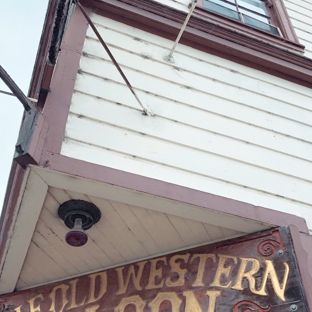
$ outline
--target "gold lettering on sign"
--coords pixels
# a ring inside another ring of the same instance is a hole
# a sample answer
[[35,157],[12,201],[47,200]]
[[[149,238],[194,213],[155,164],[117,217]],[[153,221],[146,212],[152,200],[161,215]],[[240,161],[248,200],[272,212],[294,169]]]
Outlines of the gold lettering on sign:
[[187,262],[190,255],[188,252],[187,254],[183,255],[176,255],[171,257],[169,261],[169,263],[171,267],[171,273],[176,273],[180,276],[179,277],[176,281],[172,281],[169,276],[166,280],[166,285],[170,287],[183,286],[185,282],[185,277],[184,279],[185,274],[187,271],[187,269],[181,269],[180,265],[182,264],[178,262],[175,262],[180,259],[181,259],[185,262]]
[[203,282],[203,278],[205,267],[205,266],[207,259],[211,258],[215,264],[216,260],[216,255],[214,254],[194,254],[192,258],[191,259],[191,263],[194,259],[199,258],[199,262],[197,275],[196,279],[192,285],[194,287],[199,287],[204,286]]
[[[190,312],[206,312],[202,310],[194,294],[192,291],[186,291],[182,293],[186,298],[186,302],[185,311]],[[221,291],[207,291],[206,293],[209,298],[209,304],[207,312],[215,312],[216,304],[216,298],[220,295]]]
[[117,293],[116,294],[118,295],[126,293],[131,276],[132,276],[132,280],[133,284],[137,290],[142,290],[142,287],[140,286],[140,282],[142,275],[144,266],[147,262],[148,261],[144,261],[136,264],[139,267],[137,275],[135,272],[134,265],[131,265],[128,270],[127,274],[126,281],[124,281],[123,272],[124,267],[116,268],[115,270],[117,271],[118,277],[119,289]]
[[219,261],[216,273],[215,278],[213,282],[210,286],[217,287],[221,287],[226,288],[230,286],[231,282],[230,280],[227,284],[221,284],[221,282],[220,280],[222,275],[224,275],[226,277],[228,277],[230,273],[231,267],[230,265],[226,267],[224,266],[227,259],[232,259],[235,265],[236,263],[237,265],[237,258],[235,257],[223,255],[219,255],[220,260]]
[[69,282],[71,285],[71,305],[67,308],[68,310],[71,309],[79,307],[84,305],[86,300],[86,297],[84,297],[80,303],[78,303],[76,302],[77,292],[77,283],[79,279],[76,279]]
[[43,300],[44,298],[42,294],[40,294],[36,296],[28,301],[29,305],[29,308],[30,312],[40,312],[40,307],[39,309],[40,303],[35,307],[35,303],[36,299],[40,299]]
[[100,306],[101,305],[96,305],[89,307],[84,311],[87,312],[96,312],[97,310]]
[[125,309],[127,305],[131,304],[135,306],[136,310],[136,312],[143,312],[143,309],[145,305],[144,299],[143,301],[140,297],[141,296],[135,295],[137,296],[126,297],[128,298],[123,298],[119,304],[114,310],[116,312],[123,312]]
[[21,312],[21,309],[22,305],[14,309],[14,312]]
[[[101,298],[103,297],[107,290],[107,273],[105,272],[98,272],[100,273],[96,273],[89,275],[90,283],[89,294],[89,298],[86,304],[92,303],[97,301]],[[100,287],[97,296],[95,294],[95,289],[97,276],[100,280]]]
[[161,258],[153,259],[149,261],[151,266],[150,267],[150,273],[149,277],[148,284],[145,288],[146,289],[154,289],[163,287],[164,281],[163,279],[159,284],[157,284],[155,282],[155,278],[157,277],[162,278],[162,267],[159,267],[157,270],[157,262],[164,262],[164,264],[167,264],[166,256]]
[[256,294],[263,295],[267,295],[267,293],[265,289],[267,282],[268,276],[270,276],[272,282],[273,288],[277,296],[283,301],[285,301],[285,299],[284,294],[286,285],[288,278],[289,272],[289,268],[288,264],[284,261],[285,271],[283,279],[281,286],[275,270],[275,269],[271,260],[265,260],[266,265],[266,269],[264,274],[261,288],[256,293]]
[[[242,281],[244,277],[248,280],[249,284],[250,291],[254,293],[258,293],[257,292],[255,288],[255,279],[253,275],[257,273],[258,272],[260,268],[260,261],[254,258],[240,258],[241,262],[237,276],[236,282],[232,287],[232,289],[241,290],[243,290],[242,283]],[[252,263],[252,265],[250,269],[246,272],[246,268],[248,263]]]
[[170,310],[173,312],[179,312],[179,310],[182,300],[178,297],[176,293],[172,292],[164,292],[162,293],[158,293],[157,295],[149,304],[150,307],[152,312],[159,312],[159,310],[160,306],[163,301],[167,300],[171,302],[172,309]]
[[[63,284],[55,287],[54,287],[49,295],[52,301],[52,303],[49,311],[54,312],[62,312],[64,308],[68,302],[66,295],[66,293],[70,286]],[[58,300],[61,304],[62,305],[59,311],[56,311],[56,297],[58,289],[61,293],[61,301]]]

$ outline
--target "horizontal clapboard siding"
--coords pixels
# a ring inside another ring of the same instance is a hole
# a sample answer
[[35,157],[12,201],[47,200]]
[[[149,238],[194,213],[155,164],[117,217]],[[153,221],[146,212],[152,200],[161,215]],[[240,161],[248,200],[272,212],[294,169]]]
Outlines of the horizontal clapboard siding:
[[312,58],[312,1],[296,0],[284,0],[284,2],[291,20],[300,43],[305,44],[305,56],[311,58]]
[[123,82],[116,69],[91,31],[87,33],[66,130],[66,136],[61,150],[64,155],[209,192],[247,202],[299,215],[312,220],[312,196],[310,191],[312,186],[312,109],[311,102],[312,90],[182,45],[178,45],[174,64],[166,63],[163,58],[171,47],[173,42],[94,14],[92,18],[144,104],[150,107],[156,117],[147,117],[142,115],[138,104]]
[[188,8],[189,2],[190,4],[191,0],[157,0],[157,2],[164,4],[166,6],[168,6],[176,9],[180,11],[185,11],[186,13],[189,9]]

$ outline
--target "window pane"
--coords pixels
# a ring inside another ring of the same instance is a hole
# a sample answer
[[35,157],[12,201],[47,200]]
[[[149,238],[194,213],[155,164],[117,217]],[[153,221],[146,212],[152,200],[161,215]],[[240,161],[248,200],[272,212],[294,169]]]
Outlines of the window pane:
[[267,9],[265,4],[263,1],[257,0],[238,0],[238,5],[244,7],[248,9],[264,15],[268,15]]
[[236,5],[234,0],[226,0],[227,2],[220,0],[206,0],[214,3],[215,3],[221,6],[223,6],[230,9],[235,10],[236,10]]
[[244,23],[261,29],[272,33],[276,35],[280,36],[278,29],[275,27],[266,23],[264,23],[258,20],[248,16],[247,17],[244,13],[243,15]]
[[270,19],[259,15],[255,13],[245,10],[240,8],[240,13],[241,11],[244,15],[244,16],[248,15],[250,17],[261,21],[265,23],[270,24]]
[[233,9],[230,8],[228,8],[232,6],[228,3],[227,3],[220,1],[214,0],[213,2],[209,0],[205,0],[204,3],[205,8],[209,9],[210,10],[226,16],[237,20],[240,20],[238,12],[234,11],[235,7],[233,5]]

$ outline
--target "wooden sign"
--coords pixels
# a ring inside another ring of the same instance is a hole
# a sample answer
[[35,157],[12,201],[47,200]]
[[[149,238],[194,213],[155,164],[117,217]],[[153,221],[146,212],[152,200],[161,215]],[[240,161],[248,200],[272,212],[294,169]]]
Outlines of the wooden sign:
[[0,311],[31,312],[61,312],[65,311],[76,312],[98,312],[102,311],[113,312],[168,312],[245,312],[308,311],[289,232],[285,227],[279,229],[263,232],[241,238],[199,247],[120,267],[20,292],[14,293],[0,297]]

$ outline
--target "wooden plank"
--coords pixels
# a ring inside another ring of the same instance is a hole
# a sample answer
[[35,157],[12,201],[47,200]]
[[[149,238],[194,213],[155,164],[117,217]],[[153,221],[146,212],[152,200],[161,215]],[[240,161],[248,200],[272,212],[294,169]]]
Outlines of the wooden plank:
[[[116,220],[110,220],[110,213],[114,213],[109,203],[104,199],[97,198],[95,197],[89,196],[90,199],[96,206],[101,207],[101,211],[104,217],[101,220],[101,226],[99,226],[99,229],[110,242],[118,251],[118,252],[126,261],[130,261],[138,258],[134,250],[137,248],[146,255],[147,253],[139,244],[131,234],[129,230],[127,231],[123,224],[122,228],[120,228],[116,224]],[[136,245],[132,246],[130,242],[129,244],[129,239],[125,236],[126,234],[131,235],[130,241]],[[125,232],[122,231],[125,230]]]
[[[256,126],[243,122],[220,115],[195,108],[191,108],[187,105],[165,101],[150,94],[148,95],[142,92],[137,92],[146,103],[153,103],[152,108],[158,116],[164,117],[174,121],[180,122],[193,127],[198,128],[250,143],[299,157],[305,159],[311,159],[311,144],[288,136]],[[115,92],[109,95],[106,93],[105,97],[108,97],[109,101],[119,104],[127,103],[125,97],[127,97],[127,93],[123,94],[124,88],[116,84],[109,83],[104,85]],[[308,140],[310,137],[310,130],[304,131],[300,133],[301,126],[290,122],[289,127],[293,126],[295,135],[303,136]],[[90,101],[90,105],[99,101],[98,105],[105,105],[106,102],[101,100],[95,96],[91,97],[85,96],[86,100]],[[100,87],[102,90],[104,86],[98,79],[90,79],[89,81],[94,89]],[[212,98],[214,104],[225,109],[227,105],[221,100]],[[246,115],[254,120],[257,116],[257,114]],[[83,91],[92,91],[87,87],[83,87]],[[74,103],[73,108],[77,105],[82,102]],[[228,126],[219,126],[221,122],[226,125]],[[143,124],[149,126],[148,121]],[[231,132],[233,126],[236,131]],[[275,120],[272,120],[272,125],[274,124]],[[241,113],[245,113],[244,108]],[[78,117],[83,119],[83,115]],[[266,119],[270,120],[269,115]],[[138,109],[137,105],[133,106]]]
[[[310,194],[311,183],[300,179],[278,173],[272,171],[259,168],[250,165],[214,155],[207,152],[196,150],[164,141],[154,139],[125,130],[98,123],[88,120],[68,117],[67,135],[70,138],[106,149],[113,150],[118,152],[154,162],[203,176],[214,178],[241,186],[246,186],[252,189],[263,191],[267,193],[274,194],[299,201],[303,203],[310,204],[312,200]],[[100,134],[105,132],[105,136],[94,134]],[[289,191],[290,187],[292,191],[290,195]],[[167,157],[169,153],[172,157]],[[177,156],[184,155],[183,158]]]
[[[202,73],[205,75],[214,75],[213,71],[204,70],[208,64],[214,67],[219,73],[219,69],[226,69],[226,71],[244,75],[245,79],[239,80],[235,82],[227,81],[230,83],[244,83],[249,84],[249,78],[254,85],[254,78],[259,81],[269,83],[273,86],[277,86],[310,96],[312,90],[284,80],[252,68],[243,66],[237,63],[218,57],[209,54],[187,46],[179,44],[175,53],[175,65],[179,67],[189,66],[190,71]],[[122,41],[124,47],[128,50],[133,49],[139,54],[152,56],[161,62],[166,63],[163,59],[163,54],[168,52],[172,46],[172,41],[163,38],[141,30],[136,28],[129,27],[122,23],[117,22],[108,18],[94,14],[93,19],[98,25],[99,32],[104,36],[105,39],[119,47]],[[90,29],[87,33],[87,37],[96,38]],[[118,41],[111,41],[115,35]],[[114,33],[111,40],[110,32]],[[119,36],[124,36],[121,41]],[[228,73],[227,73],[224,79],[227,79]],[[192,64],[196,67],[193,70]],[[204,68],[200,69],[201,65]],[[221,75],[221,82],[223,80]]]
[[210,237],[212,241],[219,240],[221,236],[222,238],[223,236],[223,231],[222,233],[221,228],[212,224],[203,223],[203,225],[206,231]]
[[[242,187],[208,177],[204,177],[174,168],[132,157],[131,155],[122,154],[96,147],[74,141],[68,140],[67,145],[63,145],[62,154],[98,164],[102,164],[102,159],[105,159],[105,166],[150,177],[156,179],[179,185],[222,196],[227,193],[227,197],[257,205],[300,216],[307,220],[312,230],[312,224],[308,221],[312,219],[312,210],[310,206],[294,200],[289,200],[273,194],[264,193],[260,191],[253,190],[245,186]],[[120,195],[115,197],[113,191],[96,190],[96,184],[87,189],[87,185],[83,186],[91,193],[96,194],[96,196],[104,196],[113,200],[120,200]],[[166,206],[167,212],[199,221],[204,221],[202,214],[199,219],[193,208],[193,214],[188,214],[182,215],[186,212],[182,210],[172,210],[172,206]],[[247,224],[238,225],[234,220],[227,222],[226,227],[234,229],[239,231],[245,228]],[[126,200],[134,205],[141,205],[141,201],[136,201],[136,199],[123,193],[122,200]],[[225,220],[221,217],[213,216],[214,224],[225,226]],[[58,181],[59,185],[67,187],[69,181],[65,182]],[[144,207],[149,207],[150,203],[144,200]],[[52,184],[54,179],[45,176]],[[149,209],[159,209],[155,205]],[[252,229],[253,226],[250,227],[251,232],[257,231]]]
[[166,239],[172,247],[172,249],[170,250],[179,249],[185,247],[185,243],[184,242],[181,238],[179,234],[173,226],[167,217],[166,214],[161,213],[151,210],[147,210],[147,214],[152,218],[158,229],[158,231],[162,233],[162,235],[166,237]]
[[140,218],[142,224],[149,233],[151,237],[153,237],[154,240],[157,244],[162,253],[171,250],[174,248],[168,240],[166,234],[159,230],[159,229],[157,224],[153,218],[151,218],[151,217],[148,210],[143,208],[130,206],[132,212],[138,217],[136,218]]
[[[142,175],[175,184],[222,196],[227,193],[227,197],[257,205],[300,216],[309,221],[309,227],[311,227],[309,220],[312,220],[312,211],[310,206],[294,200],[290,200],[273,194],[264,193],[260,191],[253,190],[246,186],[240,186],[225,182],[209,177],[205,177],[180,170],[176,168],[168,167],[162,164],[154,163],[128,155],[122,154],[96,147],[74,141],[68,140],[67,145],[63,145],[62,154],[98,164],[102,164],[102,159],[105,159],[105,166]],[[95,190],[96,185],[88,188],[88,192],[95,194],[98,196],[104,196],[113,200],[120,200],[120,196],[115,195],[112,191]],[[173,214],[177,213],[178,215],[199,221],[203,221],[194,214],[183,215],[184,211],[173,210],[166,206],[167,212]],[[237,230],[244,229],[247,224],[239,225],[232,220],[225,226]],[[136,199],[123,193],[124,198],[121,200],[126,200],[134,205],[142,205]],[[214,217],[214,223],[218,225],[224,225],[222,218]],[[144,201],[144,208],[150,205],[148,201]],[[59,182],[62,186],[67,187],[67,182]],[[54,178],[48,178],[53,183]],[[160,209],[154,206],[150,209]]]
[[179,0],[181,1],[171,0],[156,0],[156,2],[158,2],[170,7],[174,8],[178,10],[187,12],[189,11],[188,7],[189,1],[188,2],[184,0],[185,1]]
[[[131,68],[165,80],[192,87],[192,90],[197,89],[204,92],[215,92],[210,86],[217,86],[219,82],[225,88],[231,87],[240,88],[240,92],[246,92],[255,96],[264,96],[268,98],[276,99],[295,106],[302,107],[310,111],[312,111],[308,104],[309,97],[300,93],[293,89],[289,89],[281,84],[279,85],[270,83],[264,80],[255,79],[244,74],[242,69],[238,72],[229,68],[217,66],[211,62],[201,61],[195,58],[183,55],[178,55],[178,60],[173,64],[164,61],[163,57],[164,51],[163,47],[156,46],[150,43],[146,44],[141,47],[133,37],[105,29],[105,36],[110,44],[110,48],[115,57],[119,60],[119,64],[127,68]],[[106,55],[98,41],[86,38],[84,46],[84,51],[87,55],[83,56],[80,63],[82,69],[87,68],[84,64],[88,62],[90,58],[98,58],[93,61],[110,61],[109,57]],[[259,103],[255,103],[254,106],[263,109]],[[245,105],[254,105],[252,103]]]
[[284,0],[286,8],[291,8],[291,5],[299,6],[298,10],[301,10],[301,8],[310,11],[312,11],[312,3],[308,0],[309,1],[299,0]]
[[34,267],[36,271],[40,273],[43,277],[40,282],[41,284],[45,283],[49,281],[53,281],[67,277],[68,277],[68,272],[65,270],[58,264],[57,259],[53,259],[46,254],[36,243],[32,242],[29,247],[26,261]]
[[21,191],[23,195],[23,200],[19,208],[18,214],[8,250],[3,265],[0,280],[0,293],[8,293],[14,291],[17,281],[25,259],[35,228],[48,188],[48,186],[37,173],[31,171],[28,176],[27,185],[24,190],[22,189]]
[[[287,138],[293,142],[297,142],[293,140],[298,138],[307,142],[311,142],[311,126],[307,124],[308,119],[303,123],[274,116],[268,114],[263,112],[259,112],[242,107],[241,112],[246,117],[239,117],[239,107],[232,103],[233,107],[230,108],[231,103],[224,99],[201,93],[192,93],[193,99],[193,103],[199,103],[195,106],[191,106],[181,99],[172,99],[164,98],[160,95],[152,94],[147,94],[143,91],[137,91],[144,102],[154,110],[156,115],[162,116],[188,124],[213,131],[214,128],[219,133],[253,142],[250,135],[243,135],[239,129],[249,129],[254,132],[262,133],[272,140],[273,135],[281,136],[282,140],[288,142]],[[106,83],[100,79],[86,74],[82,77],[78,77],[76,84],[77,91],[91,95],[95,98],[89,97],[90,101],[95,104],[96,98],[106,99],[113,102],[127,105],[139,109],[138,105],[130,100],[126,101],[128,93],[123,86],[112,82]],[[239,128],[235,133],[230,134],[229,129],[224,129],[217,124],[217,120]],[[304,116],[304,112],[292,109],[288,112],[298,116]],[[201,117],[197,123],[196,118],[201,115],[211,118],[211,125]],[[266,146],[264,139],[262,140],[256,136],[258,145]],[[185,93],[180,88],[173,88],[172,92],[176,92]],[[294,127],[294,131],[292,133],[287,127]],[[112,92],[104,92],[108,86]],[[208,107],[213,105],[219,107],[215,109]],[[270,148],[274,149],[274,145],[269,145]],[[191,94],[184,93],[185,97]],[[159,83],[155,79],[153,83]],[[126,92],[123,94],[115,94],[117,93]],[[186,120],[186,113],[189,118]],[[259,118],[259,121],[253,121]],[[248,117],[250,122],[248,124]],[[228,112],[225,111],[229,108]],[[302,118],[310,116],[308,115]]]
[[310,11],[306,10],[301,10],[301,8],[299,12],[298,7],[293,7],[290,9],[288,9],[288,13],[289,13],[291,19],[297,20],[308,25],[310,24],[310,20],[311,20],[309,13],[310,15]]
[[[44,276],[35,268],[29,263],[26,261],[25,261],[19,278],[23,280],[24,281],[28,280],[27,281],[28,286],[35,285],[40,285],[44,279]],[[16,288],[19,289],[20,286],[17,282]]]
[[[180,83],[170,80],[166,80],[162,77],[156,77],[147,73],[126,67],[122,68],[135,89],[151,93],[171,100],[202,107],[209,101],[209,96],[218,97],[224,100],[251,107],[259,108],[259,103],[261,103],[261,109],[268,112],[296,121],[309,125],[309,120],[308,116],[311,116],[312,112],[304,108],[297,107],[296,105],[286,105],[290,103],[280,99],[276,99],[264,95],[256,94],[241,88],[210,79],[202,78],[198,76],[191,80],[188,76],[184,83]],[[104,61],[101,62],[90,58],[81,58],[81,65],[83,80],[88,75],[94,75],[102,81],[108,79],[123,85],[123,83],[112,63]],[[96,96],[105,97],[106,90],[102,89],[97,89],[92,86],[84,86],[91,91],[84,90],[86,93],[90,93]],[[310,102],[307,96],[301,103],[307,107]],[[293,93],[293,97],[298,96]],[[79,87],[75,86],[80,91]]]
[[[176,216],[168,214],[166,214],[167,217],[170,221],[178,233],[185,244],[186,245],[194,245],[198,243],[192,231],[186,222],[187,221],[183,218]],[[196,222],[194,223],[198,223],[200,222]]]
[[292,19],[292,23],[294,27],[296,32],[298,31],[296,30],[299,30],[304,31],[308,33],[312,33],[312,25],[308,25],[304,23],[302,23],[302,22],[295,19]]
[[[185,219],[185,223],[188,225],[197,241],[199,241],[199,243],[203,243],[211,241],[211,238],[207,231],[206,231],[203,223],[199,223],[192,220]],[[218,236],[221,238],[224,236],[222,235]]]
[[16,285],[16,289],[18,290],[23,289],[28,287],[30,286],[19,278]]
[[148,232],[144,227],[141,222],[140,218],[137,217],[130,208],[127,204],[123,204],[118,202],[110,201],[111,205],[113,206],[116,211],[124,221],[136,238],[143,246],[148,252],[150,255],[155,254],[159,254],[161,251],[158,246]]
[[[109,239],[113,236],[117,236],[123,243],[121,245],[117,244],[115,240],[110,242],[118,249],[123,248],[122,253],[119,249],[119,253],[123,254],[127,254],[127,260],[132,259],[137,255],[144,257],[148,256],[148,252],[146,250],[137,240],[135,236],[129,229],[127,225],[124,221],[119,215],[114,208],[110,202],[104,199],[93,197],[89,197],[83,200],[92,201],[101,211],[106,224],[109,223],[109,228],[113,230],[105,236]],[[98,224],[99,228],[105,228],[106,225],[102,221]],[[74,198],[84,199],[81,196],[77,197],[78,193],[74,193]],[[73,195],[73,192],[69,192],[69,194]]]
[[[162,140],[203,151],[208,151],[215,154],[251,164],[260,167],[287,174],[308,180],[312,180],[312,169],[311,162],[300,159],[263,147],[251,143],[226,136],[216,132],[222,122],[224,129],[228,129],[227,132],[246,133],[252,138],[261,138],[266,145],[271,138],[271,145],[275,145],[276,151],[280,146],[283,151],[293,152],[293,139],[285,138],[279,134],[266,132],[262,129],[254,129],[250,126],[240,127],[240,124],[225,118],[215,118],[215,122],[210,116],[198,111],[195,118],[193,111],[189,110],[190,119],[203,124],[205,119],[210,121],[208,124],[209,131],[191,126],[184,123],[163,118],[157,114],[157,118],[153,118],[145,122],[141,115],[135,110],[109,102],[96,100],[95,98],[89,98],[85,96],[75,97],[71,110],[74,114],[72,118],[78,117],[77,123],[82,118],[89,118],[96,122],[109,124],[138,133],[142,133],[152,139],[157,138]],[[302,145],[298,153],[307,145],[297,140],[298,145]],[[172,111],[172,116],[179,110],[173,112],[171,106],[166,111],[168,116],[168,111]],[[85,105],[86,101],[94,108],[91,110]],[[216,131],[211,128],[215,127]]]
[[[83,193],[89,196],[94,196],[120,202],[161,212],[168,213],[197,221],[210,223],[209,220],[214,220],[214,224],[220,226],[247,233],[251,233],[267,229],[270,224],[244,219],[230,215],[221,213],[208,209],[165,198],[127,189],[122,187],[112,185],[109,183],[104,183],[83,178],[77,179],[70,175],[65,173],[57,172],[47,169],[35,166],[31,166],[33,170],[37,172],[50,186],[67,189],[76,192]],[[216,190],[214,187],[218,185],[206,178],[203,184],[203,180],[200,176],[198,180],[198,190],[208,188],[210,193],[216,194],[220,193],[220,189]],[[280,197],[277,197],[270,201],[278,207],[283,207],[283,209],[291,209],[288,211],[293,211],[293,203],[289,206],[287,200],[279,201]],[[238,194],[244,194],[245,201],[250,199],[246,196],[246,192],[241,193],[239,188],[233,187],[227,183],[226,185],[230,186],[227,193],[231,196]],[[174,176],[172,171],[168,171],[168,175],[176,177],[181,181],[187,181],[193,177],[188,173],[185,175]],[[301,207],[300,211],[308,215],[311,208],[296,202],[296,207]],[[92,147],[88,146],[89,150],[88,153],[93,153]],[[140,168],[149,169],[143,167],[141,163],[139,163]],[[158,177],[155,170],[153,177]],[[259,202],[264,199],[259,197]],[[116,153],[113,158],[118,157]],[[250,215],[251,220],[254,216]],[[125,158],[125,165],[129,165],[127,164]]]
[[[275,100],[274,103],[269,99],[265,100],[270,102],[271,106],[261,106],[257,104],[263,100],[263,96],[254,95],[254,107],[239,102],[234,98],[225,98],[219,93],[211,94],[210,90],[203,82],[204,90],[198,90],[192,89],[188,91],[182,86],[170,86],[169,90],[171,89],[176,90],[180,89],[184,94],[192,95],[192,100],[186,101],[180,97],[170,97],[170,95],[163,97],[159,100],[151,98],[149,100],[149,95],[140,95],[146,103],[151,104],[157,114],[166,112],[163,108],[165,103],[182,106],[187,106],[188,109],[198,109],[204,112],[210,113],[243,122],[252,125],[271,130],[294,137],[298,137],[304,140],[311,140],[309,118],[312,118],[312,112],[301,108],[297,108],[292,105]],[[75,89],[79,91],[111,100],[115,102],[125,103],[132,107],[138,108],[137,102],[133,101],[128,102],[122,101],[122,96],[115,95],[113,90],[117,88],[122,89],[121,84],[114,85],[112,80],[108,81],[92,76],[85,74],[82,77],[78,76]],[[148,88],[147,90],[151,95],[156,94],[161,97],[162,93],[155,93],[157,89]],[[109,92],[102,92],[107,89],[103,86],[110,86],[114,89]],[[306,97],[300,103],[308,103],[310,98]],[[288,93],[284,90],[277,90],[277,94],[282,93]],[[268,90],[267,86],[261,84],[261,89]],[[291,97],[296,97],[299,95],[293,92]],[[196,79],[185,79],[196,83]],[[155,103],[160,103],[161,99],[163,104],[159,106]],[[301,127],[309,131],[300,131]],[[261,83],[259,81],[256,86],[259,88]],[[288,128],[294,127],[292,133]],[[159,83],[155,77],[154,83]],[[90,66],[85,70],[90,71]],[[170,70],[173,75],[175,70]],[[282,106],[285,112],[281,111]],[[227,89],[226,84],[223,88]],[[266,112],[265,108],[269,108]],[[143,92],[146,89],[142,88]],[[180,114],[177,114],[178,119]],[[148,64],[141,64],[145,66]]]

